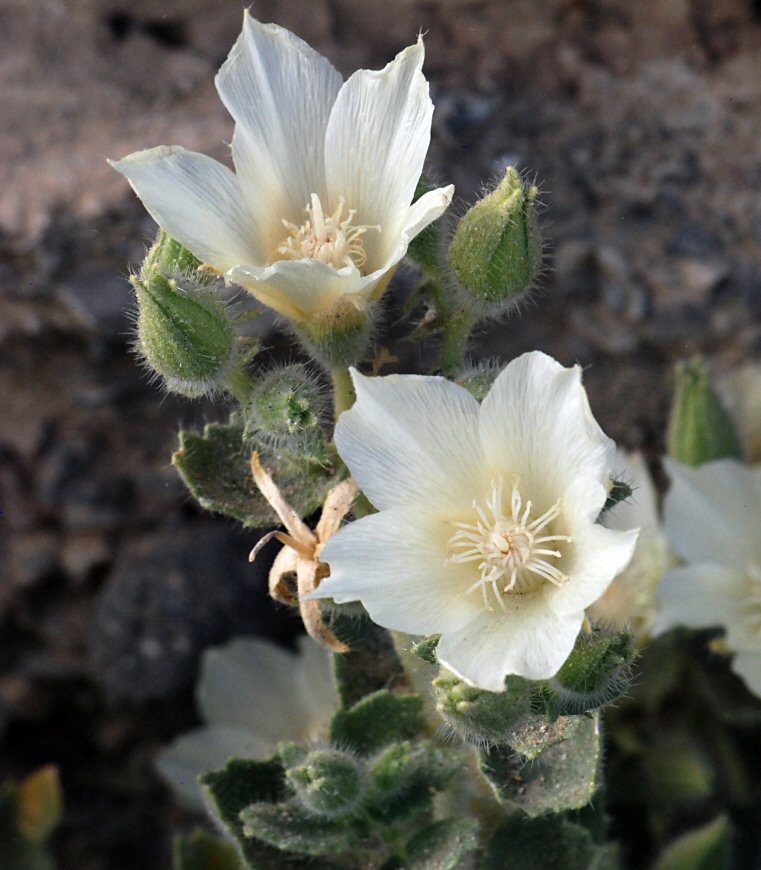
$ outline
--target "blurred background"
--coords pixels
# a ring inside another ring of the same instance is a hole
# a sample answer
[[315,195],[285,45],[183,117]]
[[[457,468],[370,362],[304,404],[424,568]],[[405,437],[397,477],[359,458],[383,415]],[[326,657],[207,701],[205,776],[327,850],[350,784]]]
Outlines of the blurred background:
[[[168,866],[172,828],[187,823],[152,770],[156,749],[196,722],[191,692],[201,650],[237,634],[255,632],[283,639],[299,629],[292,615],[273,608],[264,595],[265,565],[252,570],[246,556],[257,536],[197,510],[168,462],[179,429],[222,417],[222,409],[165,396],[150,384],[130,353],[132,300],[125,274],[139,264],[155,227],[128,186],[104,161],[156,144],[178,144],[225,159],[233,127],[213,88],[213,76],[241,29],[242,5],[236,0],[0,0],[0,778],[21,777],[49,761],[60,767],[67,809],[54,848],[63,868],[162,868]],[[539,179],[550,272],[529,306],[474,336],[473,355],[510,358],[528,349],[541,348],[565,363],[583,363],[593,410],[607,432],[626,447],[661,452],[674,360],[702,351],[718,373],[761,355],[761,4],[756,0],[392,0],[256,0],[253,15],[285,25],[329,57],[342,72],[383,65],[422,31],[426,32],[426,70],[436,107],[429,164],[434,179],[454,182],[462,204],[511,163]],[[257,326],[274,350],[286,343],[270,319]],[[418,349],[403,361],[414,368]]]

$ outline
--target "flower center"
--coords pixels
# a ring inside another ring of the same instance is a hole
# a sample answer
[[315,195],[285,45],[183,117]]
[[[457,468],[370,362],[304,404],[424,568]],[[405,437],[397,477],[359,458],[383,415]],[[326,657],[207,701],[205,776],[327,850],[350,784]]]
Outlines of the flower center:
[[573,539],[569,535],[541,533],[553,531],[549,527],[561,514],[560,500],[538,517],[532,519],[532,504],[530,500],[524,504],[516,482],[512,489],[508,514],[503,509],[503,483],[499,480],[492,482],[490,494],[483,506],[473,502],[479,521],[474,524],[457,522],[458,530],[448,543],[448,562],[459,563],[478,562],[479,578],[466,592],[481,590],[484,606],[488,611],[493,609],[489,602],[490,591],[500,607],[505,610],[504,594],[532,593],[546,582],[560,587],[570,579],[552,562],[563,556],[556,547],[559,542],[571,543]]
[[367,256],[364,246],[363,236],[369,230],[381,231],[381,226],[363,225],[352,225],[357,211],[349,208],[344,216],[346,205],[344,198],[340,198],[337,206],[333,213],[326,216],[319,197],[316,193],[311,193],[311,202],[305,208],[308,219],[300,226],[285,220],[281,221],[288,231],[288,236],[277,246],[276,251],[280,258],[293,259],[316,259],[337,269],[346,266],[355,265],[359,270],[366,264]]

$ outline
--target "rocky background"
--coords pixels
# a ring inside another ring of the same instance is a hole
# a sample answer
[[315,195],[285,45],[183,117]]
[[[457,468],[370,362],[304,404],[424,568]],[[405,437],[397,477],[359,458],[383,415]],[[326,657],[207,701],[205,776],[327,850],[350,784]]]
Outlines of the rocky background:
[[[202,514],[190,503],[168,460],[179,428],[221,416],[220,409],[164,397],[149,383],[129,353],[131,298],[124,274],[139,261],[155,228],[126,184],[104,160],[157,144],[179,144],[224,158],[233,127],[214,91],[212,78],[240,29],[242,5],[228,0],[0,0],[0,500],[0,778],[23,775],[50,760],[60,765],[68,809],[55,845],[62,868],[165,868],[172,828],[185,822],[152,772],[152,756],[161,744],[195,723],[191,688],[202,648],[252,630],[283,638],[297,630],[291,615],[272,609],[245,557],[255,537],[224,520]],[[565,363],[582,362],[594,411],[607,432],[625,445],[657,454],[662,445],[672,363],[683,356],[703,351],[719,371],[761,354],[761,4],[756,0],[508,0],[256,0],[254,15],[292,28],[348,73],[358,66],[380,67],[422,29],[428,33],[426,70],[437,106],[430,162],[434,176],[454,181],[463,202],[509,162],[537,177],[543,190],[549,270],[532,305],[475,337],[473,354],[509,358],[529,348],[543,348]],[[261,327],[270,346],[278,347],[278,333],[269,319]]]

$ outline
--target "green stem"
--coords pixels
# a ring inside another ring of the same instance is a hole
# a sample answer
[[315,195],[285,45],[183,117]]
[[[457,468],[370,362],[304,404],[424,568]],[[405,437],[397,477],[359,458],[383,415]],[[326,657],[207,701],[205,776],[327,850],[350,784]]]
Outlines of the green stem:
[[354,403],[355,397],[353,385],[348,370],[341,368],[334,368],[331,372],[333,390],[334,412],[336,421],[342,412],[349,409]]
[[445,375],[455,374],[463,366],[465,354],[470,333],[475,323],[475,316],[466,307],[460,307],[455,309],[445,317],[439,352],[439,366]]
[[252,381],[244,371],[238,369],[232,371],[227,378],[225,386],[235,399],[242,405],[246,404],[251,394],[253,386]]

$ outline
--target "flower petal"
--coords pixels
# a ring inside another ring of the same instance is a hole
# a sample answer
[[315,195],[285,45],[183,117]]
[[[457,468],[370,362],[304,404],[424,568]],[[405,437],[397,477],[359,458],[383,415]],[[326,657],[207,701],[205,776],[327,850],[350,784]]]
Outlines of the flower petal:
[[220,272],[225,272],[234,265],[257,258],[256,227],[246,208],[236,177],[228,168],[205,155],[176,146],[163,146],[133,153],[119,161],[108,161],[115,169],[125,175],[150,214],[158,224],[202,261]]
[[381,225],[381,233],[368,233],[365,237],[365,245],[371,270],[388,260],[396,247],[421,173],[429,144],[433,106],[428,93],[428,85],[421,71],[424,55],[422,38],[416,44],[405,49],[381,71],[359,70],[346,81],[338,94],[327,125],[325,154],[327,187],[333,201],[343,195],[349,207],[357,210],[357,224]]
[[540,596],[525,596],[525,601],[514,595],[510,600],[511,610],[507,615],[500,610],[481,613],[478,617],[458,631],[443,635],[437,648],[437,654],[440,661],[468,683],[490,691],[504,691],[505,676],[514,674],[530,679],[547,679],[556,673],[570,654],[583,621],[582,611],[560,617],[550,611]]
[[266,760],[274,751],[278,741],[264,741],[244,729],[220,726],[195,729],[181,736],[156,756],[156,767],[159,773],[176,792],[186,807],[199,811],[204,811],[203,793],[197,779],[200,774],[222,768],[230,758],[239,757]]
[[[615,459],[615,444],[604,434],[592,416],[586,393],[581,383],[580,367],[566,368],[542,352],[525,353],[508,364],[496,380],[481,405],[480,432],[484,451],[493,468],[508,478],[518,474],[522,490],[530,494],[534,504],[546,509],[581,475],[601,482],[607,479]],[[591,511],[602,507],[599,490],[591,487],[586,490],[591,501],[585,507]]]
[[203,658],[201,675],[197,689],[197,702],[202,716],[210,724],[243,728],[264,740],[274,741],[300,738],[299,728],[307,706],[301,693],[295,690],[301,664],[299,657],[267,641],[248,638],[240,638],[223,647],[208,649]]
[[236,266],[227,273],[226,279],[244,287],[261,302],[286,317],[297,320],[307,319],[316,314],[327,312],[343,297],[347,297],[361,309],[366,303],[372,287],[380,280],[380,275],[362,276],[356,268],[347,266],[338,270],[316,259],[282,260],[266,267],[249,264]]
[[447,544],[452,528],[417,508],[395,508],[365,517],[347,525],[327,541],[320,558],[330,565],[330,576],[323,581],[314,597],[333,598],[338,604],[360,600],[374,621],[382,626],[414,634],[429,634],[458,629],[482,610],[480,595],[463,595],[474,579],[472,568],[461,564],[446,563]]
[[761,699],[761,652],[741,651],[734,657],[731,667],[732,671],[742,678],[749,690]]
[[300,724],[302,740],[315,741],[327,733],[330,720],[340,705],[340,701],[333,677],[333,653],[306,636],[302,636],[297,642],[299,654],[299,666],[294,675],[296,684],[294,691],[302,700],[302,705],[305,709],[305,714]]
[[671,460],[666,460],[666,468],[673,482],[664,501],[665,524],[670,543],[677,554],[688,562],[718,562],[744,570],[750,562],[761,563],[761,468],[753,468],[728,458],[707,463],[697,468],[691,468]]
[[459,513],[468,508],[474,497],[482,498],[488,486],[478,434],[478,403],[467,390],[442,378],[410,375],[366,378],[352,369],[357,400],[353,407],[342,414],[336,428],[336,445],[357,483],[376,508],[382,509],[394,506],[418,505],[427,513]]
[[654,636],[677,626],[704,628],[715,626],[731,626],[737,620],[737,605],[745,587],[746,579],[745,574],[715,563],[683,566],[672,569],[665,575],[657,593],[662,608],[655,620],[652,632]]
[[324,143],[329,114],[343,80],[329,61],[292,33],[274,24],[262,24],[245,11],[242,32],[214,81],[220,96],[236,123],[232,146],[236,170],[249,206],[264,236],[265,257],[254,261],[263,265],[285,233],[280,222],[284,218],[299,225],[303,222],[303,210],[313,192],[325,199]]

